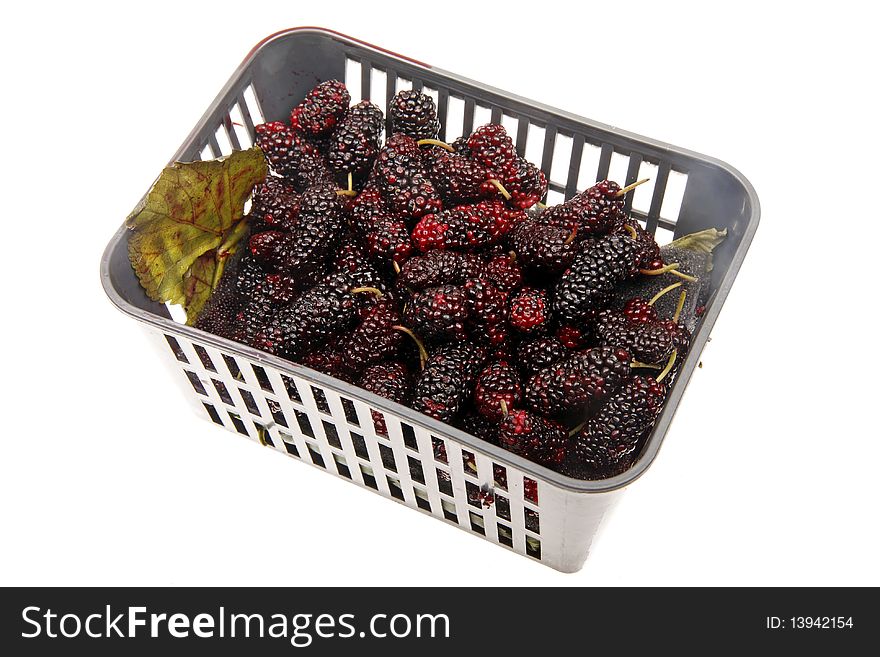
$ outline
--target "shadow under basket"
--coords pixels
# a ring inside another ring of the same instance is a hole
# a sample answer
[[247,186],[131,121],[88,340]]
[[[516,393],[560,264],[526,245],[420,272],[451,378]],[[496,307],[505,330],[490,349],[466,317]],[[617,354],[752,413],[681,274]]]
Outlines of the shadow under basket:
[[[238,68],[170,161],[209,159],[252,146],[256,123],[283,119],[317,82],[330,79],[344,80],[354,100],[369,99],[383,109],[398,90],[409,88],[425,91],[437,101],[442,139],[450,141],[489,121],[504,124],[521,154],[540,165],[550,182],[547,203],[555,204],[606,177],[626,185],[644,177],[652,180],[627,196],[627,208],[662,244],[678,236],[712,227],[728,229],[727,239],[715,252],[709,301],[695,331],[692,344],[653,431],[631,470],[607,480],[583,481],[566,477],[423,415],[335,379],[172,320],[167,307],[148,299],[128,262],[128,230],[121,226],[108,244],[101,262],[102,283],[113,304],[147,328],[197,412],[213,423],[558,570],[570,573],[581,569],[602,519],[625,487],[641,475],[655,457],[686,386],[756,230],[760,206],[752,186],[739,172],[718,160],[645,138],[534,102],[324,29],[296,28],[273,34],[255,47]],[[376,435],[370,411],[382,412],[389,435]]]

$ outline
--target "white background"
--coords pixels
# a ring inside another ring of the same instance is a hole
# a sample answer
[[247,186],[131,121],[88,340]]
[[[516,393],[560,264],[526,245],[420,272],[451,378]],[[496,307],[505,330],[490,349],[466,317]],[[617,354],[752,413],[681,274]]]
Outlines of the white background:
[[[381,585],[880,584],[878,525],[880,446],[877,365],[878,188],[877,21],[866,2],[777,9],[773,3],[729,3],[720,11],[710,3],[425,3],[264,2],[196,3],[9,5],[2,24],[2,254],[3,332],[0,467],[0,584]],[[581,573],[565,576],[217,429],[190,412],[136,324],[111,307],[99,285],[98,262],[105,244],[252,45],[271,32],[297,24],[328,27],[521,95],[726,160],[750,178],[762,200],[762,224],[656,462],[626,493]]]

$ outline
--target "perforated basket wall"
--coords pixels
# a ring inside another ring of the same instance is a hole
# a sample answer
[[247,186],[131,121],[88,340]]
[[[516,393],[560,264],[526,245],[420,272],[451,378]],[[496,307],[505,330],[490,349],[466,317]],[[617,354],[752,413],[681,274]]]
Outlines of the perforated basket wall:
[[[635,466],[629,472],[605,481],[587,482],[567,478],[436,421],[337,380],[174,321],[167,308],[146,298],[127,260],[127,232],[122,226],[108,245],[101,263],[102,280],[109,297],[120,309],[141,321],[152,334],[199,413],[218,425],[555,568],[573,572],[582,566],[601,520],[623,487],[639,476],[654,457],[758,224],[759,206],[753,188],[737,171],[716,160],[619,130],[503,92],[323,29],[303,28],[281,32],[263,41],[248,55],[171,161],[213,158],[253,144],[254,125],[267,120],[282,120],[319,80],[344,79],[354,100],[369,99],[383,107],[400,88],[418,88],[433,96],[438,106],[443,139],[451,140],[488,121],[501,122],[515,138],[519,152],[540,165],[551,183],[546,203],[555,203],[606,177],[625,185],[643,177],[652,179],[626,198],[631,213],[664,244],[675,236],[710,227],[727,228],[729,236],[715,256],[711,296],[689,352],[655,428]],[[389,435],[377,436],[371,414],[383,414]]]

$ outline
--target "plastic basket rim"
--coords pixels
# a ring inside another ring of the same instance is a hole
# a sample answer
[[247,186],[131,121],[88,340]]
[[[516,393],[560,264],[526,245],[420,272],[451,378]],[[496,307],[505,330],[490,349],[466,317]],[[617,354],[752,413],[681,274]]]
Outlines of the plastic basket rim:
[[[122,312],[167,334],[178,335],[298,377],[315,382],[357,399],[379,410],[391,412],[406,422],[421,426],[440,438],[447,437],[489,455],[495,462],[512,466],[536,479],[575,493],[608,493],[625,487],[643,475],[654,461],[711,331],[748,250],[760,220],[760,203],[754,187],[742,173],[722,160],[598,122],[473,80],[326,28],[308,26],[284,29],[267,36],[255,45],[239,65],[170,160],[169,164],[176,162],[202,131],[229,91],[239,82],[251,63],[268,44],[278,39],[308,34],[315,34],[344,42],[350,45],[371,50],[469,86],[522,103],[566,120],[683,157],[725,171],[742,186],[749,200],[751,212],[736,251],[692,337],[692,344],[639,458],[627,471],[613,477],[597,480],[580,480],[552,470],[414,410],[373,394],[346,382],[231,340],[182,324],[129,303],[114,287],[110,271],[112,254],[128,232],[124,221],[111,238],[102,254],[100,272],[102,285],[111,302]],[[152,184],[134,207],[143,202]]]

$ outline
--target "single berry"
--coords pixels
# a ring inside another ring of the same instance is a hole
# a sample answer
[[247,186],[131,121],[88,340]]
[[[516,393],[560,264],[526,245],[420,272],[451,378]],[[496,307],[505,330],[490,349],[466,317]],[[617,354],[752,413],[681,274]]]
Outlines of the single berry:
[[465,324],[468,318],[469,310],[468,292],[463,286],[443,285],[426,289],[413,295],[404,309],[403,318],[404,324],[425,340],[438,341],[463,338],[465,334]]
[[569,230],[576,228],[580,239],[590,236],[604,235],[626,220],[625,207],[625,198],[615,196],[621,188],[616,182],[605,180],[578,194],[562,204],[548,208],[540,216],[542,222],[562,227]]
[[294,186],[282,178],[270,175],[261,183],[254,188],[249,216],[251,221],[252,230],[262,230],[275,229],[285,231],[289,231],[294,227],[299,209],[300,197]]
[[544,173],[533,164],[523,158],[517,158],[515,168],[502,182],[507,191],[511,196],[510,202],[517,207],[524,209],[530,208],[540,201],[547,192],[548,184]]
[[357,303],[350,291],[352,284],[343,277],[338,277],[329,282],[319,284],[306,290],[289,304],[276,310],[269,320],[264,330],[257,335],[253,345],[275,355],[295,359],[323,346],[344,332],[356,321],[358,309]]
[[475,436],[495,445],[499,445],[498,426],[498,422],[493,421],[478,413],[472,411],[465,414],[455,422],[455,426],[469,434]]
[[510,325],[523,333],[529,334],[538,332],[547,327],[550,321],[550,302],[546,291],[535,288],[525,287],[514,294],[510,301],[510,313],[509,317]]
[[518,163],[518,157],[512,140],[503,126],[496,124],[487,124],[474,131],[468,139],[467,146],[470,152],[470,157],[484,166],[492,176],[500,180],[515,176]]
[[474,403],[477,411],[483,416],[496,422],[501,421],[509,410],[512,409],[520,403],[522,396],[522,388],[516,370],[505,361],[496,361],[485,367],[478,377],[474,397]]
[[525,375],[530,376],[564,359],[572,353],[557,337],[549,336],[547,337],[533,337],[525,340],[517,347],[517,363],[520,369]]
[[369,184],[380,189],[390,210],[411,217],[416,218],[439,211],[443,206],[439,195],[426,173],[416,141],[398,132],[388,141],[378,155],[371,175]]
[[523,268],[537,275],[557,275],[567,268],[575,257],[577,246],[574,240],[576,231],[542,224],[539,220],[531,219],[521,223],[511,230],[508,240],[509,245],[516,255]]
[[303,140],[283,122],[272,122],[255,126],[256,141],[273,170],[284,178],[298,190],[323,182],[332,181],[332,176],[321,154],[315,146]]
[[562,321],[574,324],[581,324],[590,319],[592,313],[607,305],[616,285],[634,274],[637,267],[638,247],[635,241],[624,235],[611,235],[596,240],[583,242],[578,253],[567,270],[561,276],[554,289],[554,311]]
[[[365,370],[358,382],[359,386],[372,393],[390,400],[396,403],[407,405],[411,402],[413,391],[412,379],[405,365],[398,362],[387,362],[371,366]],[[384,416],[376,411],[371,411],[375,430],[378,435],[387,436],[388,432]]]
[[642,443],[652,427],[664,400],[666,392],[665,387],[652,379],[633,377],[608,398],[596,414],[573,439],[571,452],[575,467],[585,478],[596,479],[617,475],[630,466]]
[[423,217],[413,230],[412,238],[417,247],[424,252],[434,249],[473,250],[496,242],[521,220],[521,212],[508,210],[502,203],[495,201],[485,201],[474,205],[464,205]]
[[571,349],[578,349],[584,347],[590,337],[590,333],[588,329],[563,324],[556,329],[556,336],[565,346]]
[[432,353],[428,359],[415,387],[413,408],[418,411],[444,422],[452,422],[472,393],[475,381],[483,361],[482,351],[467,341],[460,341],[441,346]]
[[507,302],[508,294],[498,289],[485,278],[475,278],[466,282],[465,287],[468,297],[468,308],[469,320],[472,325],[488,327],[496,326],[505,322],[508,316]]
[[393,260],[399,264],[405,262],[411,254],[413,249],[409,229],[403,220],[390,215],[386,215],[375,223],[373,227],[367,232],[367,244],[369,253],[371,257],[386,261]]
[[404,264],[398,277],[399,283],[413,290],[419,290],[445,284],[462,285],[468,280],[479,275],[483,265],[482,261],[478,256],[450,251],[432,250],[422,255],[414,256]]
[[403,334],[393,327],[400,324],[401,318],[396,302],[385,295],[368,309],[360,324],[343,339],[339,350],[346,369],[354,373],[360,372],[370,365],[396,358],[399,354],[404,338]]
[[635,322],[652,323],[658,321],[658,316],[655,308],[645,299],[636,297],[631,299],[625,304],[624,313],[630,321]]
[[436,138],[439,132],[440,126],[434,101],[430,96],[414,90],[404,90],[399,92],[391,99],[388,110],[392,131],[402,133],[417,140]]
[[521,286],[523,281],[523,276],[522,271],[516,258],[509,253],[493,257],[486,265],[484,272],[485,277],[494,285],[499,289],[506,292],[513,292]]
[[566,430],[562,425],[525,410],[514,410],[503,419],[499,426],[499,440],[504,448],[543,465],[554,466],[559,465],[565,457],[568,439]]
[[630,356],[625,350],[608,347],[598,347],[585,352],[576,352],[556,363],[541,370],[527,381],[524,397],[525,404],[529,409],[546,416],[561,419],[581,414],[589,407],[600,402],[630,377]]
[[489,174],[485,168],[477,162],[459,154],[443,151],[446,155],[437,155],[427,173],[446,204],[453,205],[477,201],[482,197],[497,193],[497,189],[491,185],[487,187],[486,182]]
[[291,111],[290,122],[293,127],[312,137],[320,137],[329,133],[344,116],[349,107],[351,97],[344,84],[335,80],[329,80],[319,84],[308,93],[303,101]]

